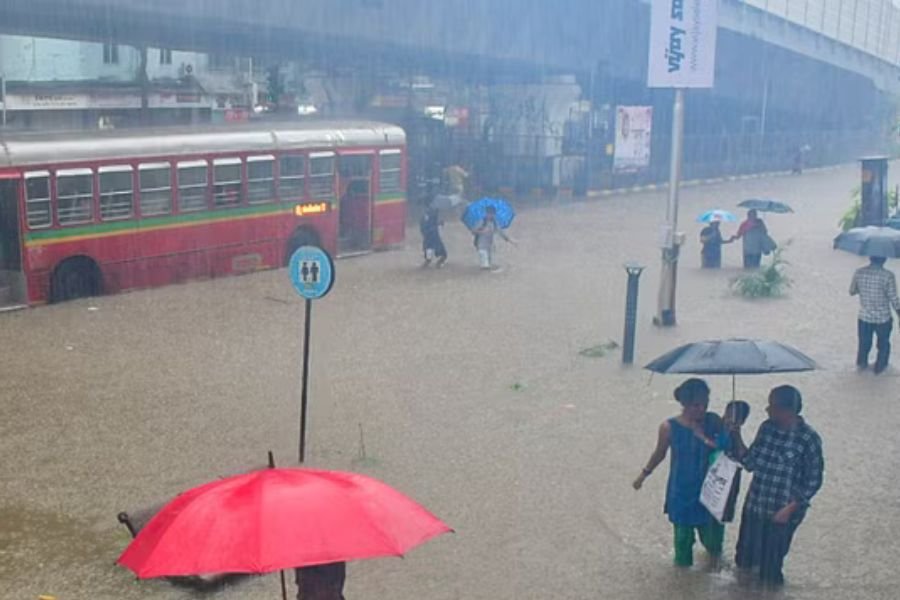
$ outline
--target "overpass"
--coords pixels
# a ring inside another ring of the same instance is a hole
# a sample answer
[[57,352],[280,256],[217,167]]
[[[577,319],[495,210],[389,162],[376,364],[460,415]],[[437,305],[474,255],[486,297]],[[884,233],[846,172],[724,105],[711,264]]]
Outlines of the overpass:
[[[327,54],[333,61],[353,64],[398,61],[411,66],[426,64],[464,73],[519,66],[551,72],[590,72],[600,60],[608,64],[613,74],[642,72],[646,48],[647,0],[570,0],[560,3],[538,0],[480,0],[432,2],[417,0],[131,0],[5,0],[0,3],[0,33],[13,33],[259,56],[307,57]],[[722,29],[865,77],[879,90],[900,96],[900,10],[889,0],[721,0],[720,25]]]
[[[304,0],[1,0],[0,32],[261,58],[263,63],[292,60],[336,78],[350,73],[357,90],[375,92],[379,85],[422,75],[441,81],[446,93],[432,102],[474,109],[466,133],[436,130],[407,104],[376,105],[367,99],[344,116],[364,116],[402,124],[410,134],[412,156],[423,173],[427,164],[445,162],[451,138],[492,172],[548,181],[564,170],[561,161],[570,156],[588,157],[570,172],[586,173],[590,182],[609,175],[613,166],[607,149],[614,140],[615,105],[653,106],[651,166],[638,176],[644,181],[661,181],[668,168],[671,91],[646,88],[649,0]],[[685,173],[693,177],[784,168],[797,147],[813,147],[811,162],[822,165],[886,150],[886,133],[893,127],[900,90],[900,11],[891,0],[720,0],[720,26],[715,89],[691,91],[686,113]],[[545,90],[532,95],[527,86],[573,79],[583,98],[593,107],[590,119],[579,124],[563,114],[550,123],[539,113],[555,102],[569,116],[584,105],[550,100]],[[564,122],[577,124],[567,135]]]

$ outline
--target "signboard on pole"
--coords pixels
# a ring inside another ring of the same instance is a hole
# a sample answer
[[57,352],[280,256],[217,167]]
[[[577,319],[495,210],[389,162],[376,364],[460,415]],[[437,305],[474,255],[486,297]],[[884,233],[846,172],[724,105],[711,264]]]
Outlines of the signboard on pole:
[[[8,110],[36,111],[42,110],[141,109],[141,96],[133,91],[94,91],[96,92],[20,93],[8,95]],[[204,108],[210,103],[201,94],[178,94],[170,92],[153,92],[148,97],[148,107],[153,108]]]
[[319,299],[328,294],[334,283],[334,264],[329,254],[323,249],[316,246],[301,246],[292,254],[289,264],[289,272],[291,283],[299,295],[305,299],[305,322],[303,344],[299,445],[299,462],[303,463],[305,459],[308,401],[308,389],[310,354],[310,337],[313,300]]
[[292,284],[299,295],[308,300],[321,298],[329,292],[333,284],[334,278],[334,270],[332,258],[321,248],[314,246],[302,246],[295,251],[290,259],[289,270]]
[[617,106],[614,155],[613,167],[617,171],[634,171],[648,167],[650,163],[652,124],[652,107],[646,106]]
[[648,74],[648,88],[711,88],[714,84],[718,0],[651,0],[651,17]]

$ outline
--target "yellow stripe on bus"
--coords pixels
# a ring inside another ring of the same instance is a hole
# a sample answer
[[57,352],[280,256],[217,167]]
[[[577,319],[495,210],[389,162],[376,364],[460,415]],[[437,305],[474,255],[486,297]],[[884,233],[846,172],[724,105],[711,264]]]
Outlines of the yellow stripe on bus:
[[293,212],[292,208],[290,209],[255,215],[242,215],[233,217],[215,218],[186,222],[182,222],[146,227],[135,226],[134,228],[105,232],[93,233],[56,238],[33,240],[29,240],[24,243],[26,248],[47,246],[62,243],[67,243],[84,240],[105,238],[123,235],[131,235],[141,233],[190,227],[227,222],[244,219],[248,220],[274,216]]
[[386,205],[401,204],[406,202],[406,199],[401,197],[401,198],[388,199],[384,200],[376,200],[374,204],[376,207]]

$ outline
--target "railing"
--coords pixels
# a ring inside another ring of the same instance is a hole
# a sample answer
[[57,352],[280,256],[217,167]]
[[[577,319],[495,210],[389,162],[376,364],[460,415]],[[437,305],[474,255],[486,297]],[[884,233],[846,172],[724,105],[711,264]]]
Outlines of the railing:
[[[573,143],[558,136],[545,136],[552,139],[535,139],[540,136],[528,136],[527,140],[496,137],[491,141],[457,139],[451,153],[468,157],[476,186],[484,189],[511,188],[520,193],[535,189],[573,188],[577,194],[590,189],[608,189],[665,182],[668,178],[670,143],[668,137],[656,136],[652,143],[650,164],[645,168],[630,172],[616,171],[613,167],[613,157],[606,154],[606,142],[600,141]],[[683,174],[685,180],[791,170],[798,166],[808,168],[842,163],[855,160],[865,155],[890,153],[889,140],[883,134],[871,132],[826,131],[761,134],[687,135],[685,141]],[[504,150],[519,148],[543,148],[562,147],[565,154],[548,156],[535,153],[515,154]],[[594,151],[589,157],[585,152],[590,146]],[[573,170],[572,164],[581,165]]]

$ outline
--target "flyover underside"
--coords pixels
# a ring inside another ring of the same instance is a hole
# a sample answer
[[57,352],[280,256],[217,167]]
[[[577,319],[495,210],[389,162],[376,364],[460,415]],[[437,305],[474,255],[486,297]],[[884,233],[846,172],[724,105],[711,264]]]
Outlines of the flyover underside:
[[[0,32],[87,39],[215,52],[225,50],[239,55],[313,55],[324,49],[357,55],[375,52],[378,59],[390,55],[415,64],[421,60],[459,58],[452,64],[481,65],[527,65],[572,72],[589,71],[599,59],[614,63],[622,56],[645,56],[648,4],[638,0],[572,0],[563,4],[517,0],[471,0],[462,9],[452,2],[422,2],[418,0],[167,0],[148,2],[141,0],[6,0],[0,4]],[[900,95],[900,80],[896,66],[736,0],[723,0],[720,12],[721,27],[842,69],[851,70],[873,81],[876,87]]]
[[[554,72],[577,73],[589,78],[592,73],[638,86],[645,78],[649,8],[637,0],[574,0],[564,9],[547,2],[523,2],[519,0],[483,0],[466,3],[465,14],[453,9],[453,2],[423,3],[416,0],[270,0],[264,3],[246,0],[161,0],[151,3],[135,0],[6,0],[0,3],[0,32],[53,36],[263,57],[300,58],[316,65],[365,69],[370,71],[419,72],[473,80],[535,77]],[[766,100],[777,111],[780,100],[806,113],[804,99],[841,95],[835,84],[853,83],[854,93],[865,87],[900,94],[898,70],[874,58],[732,0],[724,1],[721,12],[722,30],[715,94],[745,101],[749,95],[776,92]]]
[[[375,81],[403,75],[426,75],[473,86],[539,82],[548,74],[575,73],[584,97],[595,105],[653,105],[653,163],[646,177],[658,180],[667,164],[671,92],[645,87],[649,6],[636,0],[571,0],[562,10],[555,3],[514,0],[471,0],[463,12],[453,10],[453,2],[432,3],[419,0],[194,0],[142,2],[135,0],[5,0],[0,3],[0,32],[108,41],[303,62],[321,71],[351,73],[351,77]],[[896,69],[876,59],[729,0],[723,0],[715,90],[693,90],[688,97],[686,130],[695,142],[686,149],[686,158],[698,165],[697,176],[711,176],[722,170],[723,143],[736,162],[726,169],[735,172],[784,167],[795,147],[809,144],[822,153],[819,163],[843,160],[860,151],[879,149],[894,111],[889,93],[897,92]],[[818,143],[811,137],[822,132],[829,134]],[[594,138],[592,152],[600,152],[599,138]],[[600,155],[590,166],[595,169],[603,160]]]

